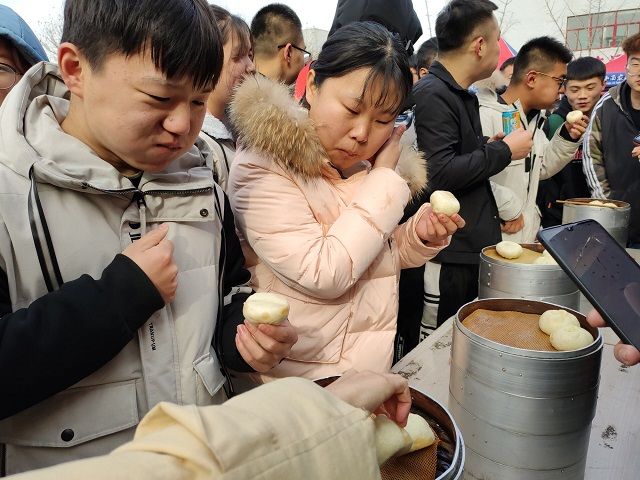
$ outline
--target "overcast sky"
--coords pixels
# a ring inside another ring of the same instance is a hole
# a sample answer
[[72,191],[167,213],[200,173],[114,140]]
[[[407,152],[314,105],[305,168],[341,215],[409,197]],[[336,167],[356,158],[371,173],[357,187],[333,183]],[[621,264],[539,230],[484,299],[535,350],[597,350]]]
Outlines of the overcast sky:
[[[249,22],[257,11],[263,6],[276,1],[290,6],[299,16],[304,28],[317,28],[329,30],[332,22],[337,0],[224,0],[220,0],[215,3],[242,17]],[[0,0],[0,4],[7,5],[13,9],[27,21],[34,31],[38,34],[39,22],[57,14],[61,11],[64,0]],[[423,35],[418,44],[430,37],[427,19],[427,2],[423,0],[413,0],[414,6],[423,27]],[[448,0],[428,0],[428,11],[431,22],[432,28],[437,14]],[[390,4],[395,0],[388,0]]]

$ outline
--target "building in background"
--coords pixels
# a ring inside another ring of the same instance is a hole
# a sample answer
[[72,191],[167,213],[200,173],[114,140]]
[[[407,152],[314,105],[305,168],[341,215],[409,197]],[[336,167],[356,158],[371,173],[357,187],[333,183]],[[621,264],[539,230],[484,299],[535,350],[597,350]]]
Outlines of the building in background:
[[640,7],[638,8],[578,15],[568,17],[566,21],[566,28],[565,39],[567,46],[575,52],[576,56],[595,56],[608,60],[622,53],[621,46],[624,39],[630,36],[640,32]]
[[303,29],[303,35],[305,42],[306,48],[312,55],[312,59],[317,59],[320,51],[322,47],[328,36],[328,30],[326,30],[315,28],[310,28],[306,29]]

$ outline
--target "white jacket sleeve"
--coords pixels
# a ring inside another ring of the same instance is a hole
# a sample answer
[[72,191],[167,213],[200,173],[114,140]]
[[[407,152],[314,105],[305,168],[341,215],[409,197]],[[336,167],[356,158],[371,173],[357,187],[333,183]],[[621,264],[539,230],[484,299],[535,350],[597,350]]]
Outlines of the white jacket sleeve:
[[[546,146],[544,152],[544,157],[541,165],[540,178],[542,180],[549,179],[564,168],[574,157],[577,150],[581,142],[574,142],[564,139],[560,134],[560,127]],[[538,135],[542,135],[541,131]]]
[[506,221],[514,220],[522,214],[524,207],[524,201],[516,195],[511,189],[494,181],[491,181],[491,186],[498,210],[500,219]]
[[380,479],[376,456],[373,422],[366,411],[352,407],[310,381],[299,378],[288,378],[269,383],[234,398],[219,406],[201,407],[160,403],[139,424],[133,441],[119,448],[109,455],[65,464],[16,476],[15,480],[85,480],[116,480],[120,479],[143,480],[229,480],[233,479],[274,480],[308,480],[336,478],[361,479]]

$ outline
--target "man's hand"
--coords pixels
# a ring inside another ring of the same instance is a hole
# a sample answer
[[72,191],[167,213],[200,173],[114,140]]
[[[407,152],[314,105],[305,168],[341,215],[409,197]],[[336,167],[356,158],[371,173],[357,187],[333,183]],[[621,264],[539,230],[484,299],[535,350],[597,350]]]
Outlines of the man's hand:
[[[614,357],[623,364],[628,366],[632,366],[640,363],[640,351],[633,346],[619,342],[614,348]],[[588,323],[595,327],[605,327],[607,326],[604,320],[596,310],[593,310],[586,316]]]
[[296,331],[286,318],[284,321],[276,325],[265,324],[255,325],[246,320],[243,325],[238,326],[235,340],[238,351],[246,362],[256,371],[260,373],[265,373],[270,370],[289,354],[293,345],[297,342],[298,338]]
[[530,152],[533,146],[532,133],[521,128],[519,128],[508,135],[504,137],[503,141],[508,145],[511,151],[511,160],[519,160],[525,158]]
[[589,119],[585,114],[579,121],[573,123],[565,122],[565,126],[571,138],[575,141],[579,140],[583,135],[586,131],[588,125]]
[[501,230],[503,233],[514,234],[522,230],[525,226],[523,214],[513,220],[509,221],[505,221],[505,223],[501,226]]
[[422,241],[435,246],[439,246],[444,245],[448,237],[452,235],[459,229],[465,227],[465,220],[458,214],[454,214],[450,216],[441,213],[437,215],[428,209],[422,215],[419,221],[416,225],[416,233]]
[[640,160],[640,146],[636,146],[632,151],[632,156],[639,159],[637,160]]
[[358,372],[351,370],[346,372],[331,384],[325,388],[344,401],[356,407],[361,408],[373,413],[386,415],[401,426],[405,427],[411,406],[411,398],[408,381],[399,375],[387,373],[377,373],[369,371]]
[[166,238],[170,226],[166,223],[162,223],[157,229],[146,234],[126,248],[122,253],[138,265],[151,281],[156,288],[166,304],[170,303],[174,300],[177,288],[177,280],[178,268],[173,259],[173,243]]
[[503,132],[499,132],[494,135],[495,136],[490,137],[487,143],[490,143],[496,141],[503,140],[505,137],[505,133]]

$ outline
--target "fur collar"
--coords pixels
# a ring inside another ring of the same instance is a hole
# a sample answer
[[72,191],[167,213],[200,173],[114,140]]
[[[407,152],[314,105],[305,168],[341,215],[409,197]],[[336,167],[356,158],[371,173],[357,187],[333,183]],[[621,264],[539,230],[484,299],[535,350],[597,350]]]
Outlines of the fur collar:
[[[287,87],[283,84],[274,82],[264,77],[257,75],[242,83],[235,93],[230,110],[230,118],[238,135],[238,145],[244,148],[261,152],[273,158],[280,166],[293,173],[307,179],[321,176],[327,157],[305,108],[296,103]],[[423,190],[427,183],[427,171],[425,157],[414,148],[404,145],[396,171],[407,183],[414,196]]]

